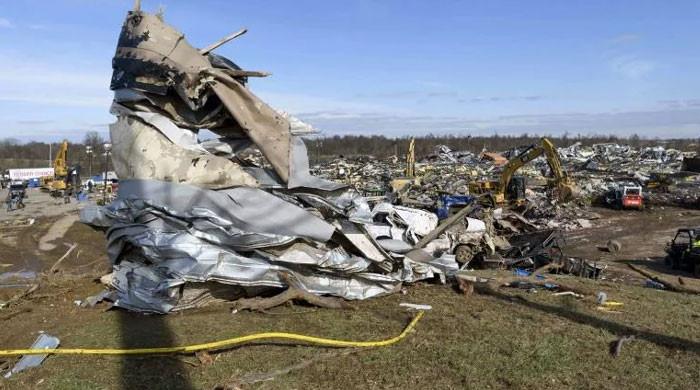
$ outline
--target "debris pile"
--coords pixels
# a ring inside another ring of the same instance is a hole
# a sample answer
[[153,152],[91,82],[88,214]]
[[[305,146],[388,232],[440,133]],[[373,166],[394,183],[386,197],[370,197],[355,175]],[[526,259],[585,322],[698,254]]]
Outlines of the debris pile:
[[[588,147],[579,142],[557,150],[567,171],[577,184],[579,201],[565,206],[554,200],[544,187],[551,172],[545,157],[538,157],[519,169],[517,174],[526,178],[528,186],[526,197],[534,214],[524,216],[537,218],[537,213],[568,229],[587,227],[589,223],[580,221],[588,218],[584,206],[593,203],[605,204],[605,195],[622,185],[634,185],[643,186],[647,204],[661,206],[700,207],[700,176],[697,172],[695,153],[663,148],[659,146],[636,149],[628,145],[612,144],[597,144]],[[506,157],[513,158],[526,148],[517,148],[500,152],[486,152],[476,155],[467,151],[453,152],[449,147],[443,145],[437,147],[435,152],[419,160],[416,166],[417,183],[407,188],[402,200],[406,204],[434,210],[438,208],[440,194],[463,195],[470,194],[470,183],[481,180],[496,180],[501,174]],[[405,169],[404,159],[394,157],[384,160],[356,156],[351,158],[338,158],[326,164],[317,164],[313,170],[321,177],[353,185],[362,190],[369,187],[390,191],[390,179],[401,176]]]
[[[161,17],[136,10],[129,12],[121,32],[113,64],[114,71],[111,86],[115,96],[111,111],[118,119],[109,129],[114,146],[112,157],[121,182],[117,198],[107,207],[82,209],[81,221],[107,229],[108,253],[114,272],[107,280],[114,292],[100,295],[118,306],[133,310],[166,313],[200,305],[221,298],[229,299],[260,294],[264,289],[292,287],[318,295],[328,295],[350,299],[363,299],[395,291],[402,284],[457,270],[457,263],[448,255],[436,258],[429,251],[412,249],[415,244],[438,225],[435,214],[379,201],[372,204],[353,189],[309,174],[308,156],[300,134],[306,134],[309,127],[269,107],[246,88],[247,78],[266,74],[243,70],[231,61],[206,49],[194,49],[177,30],[164,23]],[[248,164],[238,157],[240,152],[251,147],[259,150],[272,169]],[[198,130],[206,128],[222,137],[199,144],[197,137]]]
[[636,149],[628,145],[610,144],[598,144],[587,147],[578,143],[558,150],[569,171],[573,172],[582,190],[582,195],[594,201],[598,200],[621,185],[636,185],[644,187],[647,204],[654,205],[668,205],[684,207],[700,207],[700,176],[695,172],[686,171],[689,162],[694,160],[695,152],[682,152],[676,149],[668,149],[661,146],[640,148]]
[[[582,259],[565,258],[561,252],[561,231],[591,227],[599,216],[586,206],[618,184],[622,175],[662,189],[658,193],[682,203],[698,202],[698,174],[679,174],[684,159],[694,156],[662,147],[636,149],[619,144],[600,144],[587,147],[579,143],[557,150],[544,138],[545,147],[527,146],[499,152],[454,151],[443,145],[417,163],[414,176],[406,177],[406,161],[396,156],[381,160],[366,156],[337,159],[311,167],[302,137],[313,131],[311,126],[264,103],[247,88],[248,77],[267,77],[267,72],[245,70],[212,50],[245,32],[236,33],[204,49],[197,49],[158,16],[135,10],[126,15],[114,58],[111,86],[115,97],[110,111],[118,118],[110,128],[114,168],[122,180],[117,198],[108,206],[81,210],[82,221],[105,229],[114,272],[105,280],[113,289],[85,301],[111,300],[115,305],[133,310],[166,313],[221,300],[233,300],[288,289],[318,296],[363,299],[394,292],[404,283],[439,277],[443,282],[462,267],[538,268],[557,262],[561,271],[597,279],[603,269]],[[503,209],[487,189],[502,176],[510,179],[516,169],[519,184],[516,203]],[[554,195],[551,177],[568,180],[561,163],[581,187],[582,197],[570,203]],[[198,131],[207,128],[220,138],[199,142]],[[392,182],[401,176],[403,183],[399,194]]]

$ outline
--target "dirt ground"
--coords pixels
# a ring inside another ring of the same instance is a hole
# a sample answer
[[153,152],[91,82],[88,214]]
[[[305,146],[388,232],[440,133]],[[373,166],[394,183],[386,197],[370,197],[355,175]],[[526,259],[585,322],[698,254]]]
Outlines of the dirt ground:
[[[50,356],[41,366],[0,381],[0,388],[95,389],[168,388],[172,389],[255,388],[261,389],[410,388],[663,388],[696,389],[700,380],[700,296],[645,288],[645,278],[628,267],[631,263],[674,283],[682,279],[684,287],[700,289],[700,280],[684,272],[671,270],[663,264],[664,246],[678,227],[700,226],[700,211],[660,207],[642,212],[597,210],[603,217],[591,228],[568,233],[566,254],[603,262],[609,265],[601,281],[562,275],[547,275],[547,280],[585,292],[583,299],[556,296],[544,290],[531,291],[510,288],[482,289],[466,297],[450,285],[422,283],[406,286],[402,294],[353,303],[355,310],[327,310],[300,305],[279,307],[264,313],[238,312],[233,315],[227,303],[165,316],[134,314],[100,305],[83,309],[75,303],[103,290],[97,279],[109,270],[102,233],[72,221],[81,205],[54,204],[45,194],[31,194],[25,211],[0,214],[0,286],[0,301],[6,301],[39,283],[38,290],[0,310],[0,349],[27,348],[42,331],[60,338],[62,348],[127,348],[178,345],[208,342],[257,332],[280,331],[351,340],[380,340],[399,334],[414,314],[398,306],[402,301],[433,306],[404,341],[389,347],[358,350],[333,349],[276,342],[250,344],[216,352],[201,358],[189,355],[145,357]],[[612,312],[600,311],[595,302],[595,294],[600,291],[624,305]],[[634,339],[624,344],[618,357],[610,356],[610,344],[621,337],[635,335]],[[612,255],[597,249],[611,238],[621,242],[622,250]],[[510,276],[509,271],[478,271],[479,275]],[[16,359],[0,357],[0,367],[13,365]],[[78,245],[59,265],[55,265],[73,243]],[[40,242],[52,246],[39,250]]]

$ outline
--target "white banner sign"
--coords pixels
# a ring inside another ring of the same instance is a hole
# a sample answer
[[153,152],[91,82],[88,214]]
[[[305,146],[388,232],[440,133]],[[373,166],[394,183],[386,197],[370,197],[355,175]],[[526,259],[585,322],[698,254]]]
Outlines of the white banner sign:
[[11,180],[28,180],[34,178],[38,178],[46,176],[54,177],[54,168],[30,168],[26,169],[9,169],[9,175]]

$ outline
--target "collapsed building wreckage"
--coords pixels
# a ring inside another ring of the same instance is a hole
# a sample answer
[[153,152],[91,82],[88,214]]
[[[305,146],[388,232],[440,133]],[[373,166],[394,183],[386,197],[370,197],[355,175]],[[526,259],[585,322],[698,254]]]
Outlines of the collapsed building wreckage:
[[[539,157],[518,169],[518,175],[528,179],[528,187],[525,192],[526,201],[516,208],[529,223],[541,229],[556,228],[572,230],[590,226],[599,216],[586,208],[591,204],[605,204],[606,194],[621,185],[632,182],[644,188],[645,202],[650,205],[700,208],[700,175],[695,152],[685,152],[660,146],[638,148],[617,144],[596,144],[586,147],[579,141],[567,147],[559,147],[558,151],[563,167],[576,184],[578,197],[571,202],[559,202],[548,191],[545,185],[552,174],[546,158]],[[508,162],[533,146],[528,145],[504,151],[475,153],[468,151],[454,151],[445,145],[438,145],[434,152],[418,160],[415,167],[417,180],[411,180],[405,191],[402,202],[407,205],[413,205],[427,209],[440,209],[444,203],[444,194],[457,195],[467,195],[471,193],[470,184],[484,180],[498,180]],[[390,180],[405,171],[404,160],[394,156],[384,159],[357,156],[340,158],[314,165],[311,172],[321,177],[354,185],[366,194],[383,193],[391,190]]]
[[[310,126],[265,104],[247,88],[247,77],[263,77],[267,73],[246,71],[212,50],[238,33],[204,49],[194,48],[159,16],[136,10],[127,13],[113,62],[114,71],[111,86],[115,96],[111,111],[118,119],[110,128],[115,169],[122,180],[117,199],[107,207],[82,209],[82,221],[106,229],[109,256],[114,272],[106,279],[112,288],[99,296],[127,309],[163,313],[185,309],[220,299],[232,300],[290,286],[309,293],[352,299],[365,299],[396,291],[404,283],[439,277],[443,280],[468,264],[535,267],[554,260],[569,261],[561,256],[558,236],[553,232],[536,239],[513,236],[510,243],[501,233],[517,234],[547,229],[586,227],[597,216],[576,204],[564,204],[541,192],[528,190],[528,201],[520,211],[474,207],[469,214],[434,236],[438,222],[436,215],[421,209],[434,209],[438,190],[454,194],[469,193],[468,182],[497,172],[507,159],[500,154],[453,152],[444,146],[422,163],[433,168],[431,180],[410,188],[412,204],[399,206],[382,197],[364,197],[346,177],[352,176],[380,188],[403,169],[396,157],[386,170],[376,161],[351,170],[353,162],[338,161],[310,172],[307,151],[301,136],[310,133]],[[541,157],[521,171],[531,177],[541,176],[548,163]],[[567,169],[581,158],[581,149],[559,150]],[[600,274],[598,267],[580,260],[577,274]],[[206,128],[221,138],[198,142],[197,132]],[[258,165],[240,156],[251,149],[258,153]]]
[[[233,62],[206,49],[195,49],[159,15],[149,14],[138,9],[129,12],[122,28],[113,62],[112,89],[115,95],[111,111],[118,119],[110,127],[114,167],[121,180],[118,196],[109,206],[82,209],[81,221],[107,230],[108,253],[114,271],[108,279],[113,290],[103,293],[117,306],[133,310],[165,313],[198,305],[217,297],[236,298],[259,293],[262,289],[294,287],[310,293],[353,299],[363,299],[396,291],[401,284],[445,274],[458,268],[453,256],[413,248],[413,244],[436,227],[438,220],[433,213],[382,202],[371,204],[352,188],[310,175],[307,152],[300,134],[308,132],[309,126],[268,106],[246,88],[247,78],[265,74],[242,70]],[[273,169],[251,166],[237,157],[238,152],[252,146],[259,150]],[[196,135],[199,129],[208,129],[222,138],[199,143]]]

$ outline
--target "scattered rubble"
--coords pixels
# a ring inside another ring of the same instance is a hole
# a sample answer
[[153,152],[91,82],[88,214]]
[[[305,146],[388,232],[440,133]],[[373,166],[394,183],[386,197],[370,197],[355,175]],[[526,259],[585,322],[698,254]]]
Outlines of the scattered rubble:
[[[635,149],[627,145],[599,144],[588,147],[577,143],[557,151],[549,141],[498,152],[485,150],[479,154],[438,146],[434,153],[417,161],[414,169],[406,170],[406,160],[413,166],[413,157],[378,160],[370,156],[341,157],[311,167],[302,136],[312,133],[311,126],[264,103],[247,88],[248,77],[268,77],[266,72],[244,70],[212,50],[246,31],[237,32],[206,49],[196,49],[160,16],[135,10],[128,13],[114,55],[111,88],[115,93],[111,111],[118,118],[110,128],[114,167],[121,180],[117,197],[109,206],[83,208],[80,220],[105,230],[113,272],[107,281],[112,291],[86,300],[90,306],[104,299],[129,310],[166,313],[223,300],[251,299],[240,302],[242,308],[270,307],[255,297],[280,293],[276,300],[300,299],[334,307],[344,306],[331,299],[324,303],[313,297],[328,296],[352,300],[369,298],[398,291],[404,283],[433,279],[445,282],[460,269],[497,267],[535,270],[554,265],[557,272],[598,279],[606,266],[563,255],[564,231],[592,228],[600,217],[588,209],[623,180],[633,180],[656,191],[645,192],[651,203],[698,203],[699,175],[680,171],[684,160],[695,156],[662,147]],[[509,179],[517,169],[518,201],[502,207],[488,186],[503,175]],[[574,182],[580,187],[573,202],[555,194],[564,187],[573,191]],[[412,172],[399,192],[392,192],[391,180]],[[199,143],[197,133],[206,128],[220,137]],[[552,175],[559,181],[552,187]]]
[[[365,198],[350,187],[309,175],[306,147],[296,131],[300,124],[266,105],[246,88],[246,78],[258,75],[241,69],[228,59],[190,46],[182,35],[156,16],[139,11],[130,11],[123,26],[113,64],[114,72],[111,88],[116,92],[112,110],[118,121],[111,126],[114,166],[121,180],[117,198],[107,207],[82,209],[81,221],[106,229],[109,257],[115,268],[109,283],[116,291],[115,305],[133,310],[165,313],[195,306],[207,296],[225,296],[232,299],[259,295],[264,289],[289,287],[316,295],[328,295],[349,299],[363,299],[397,291],[403,282],[413,282],[458,270],[452,257],[436,257],[425,250],[412,251],[414,245],[437,226],[437,216],[429,212]],[[273,169],[244,164],[235,153],[252,145],[259,150]],[[203,144],[196,143],[196,131],[205,127],[223,138]],[[216,284],[230,285],[224,294]],[[214,154],[226,149],[227,157]]]

